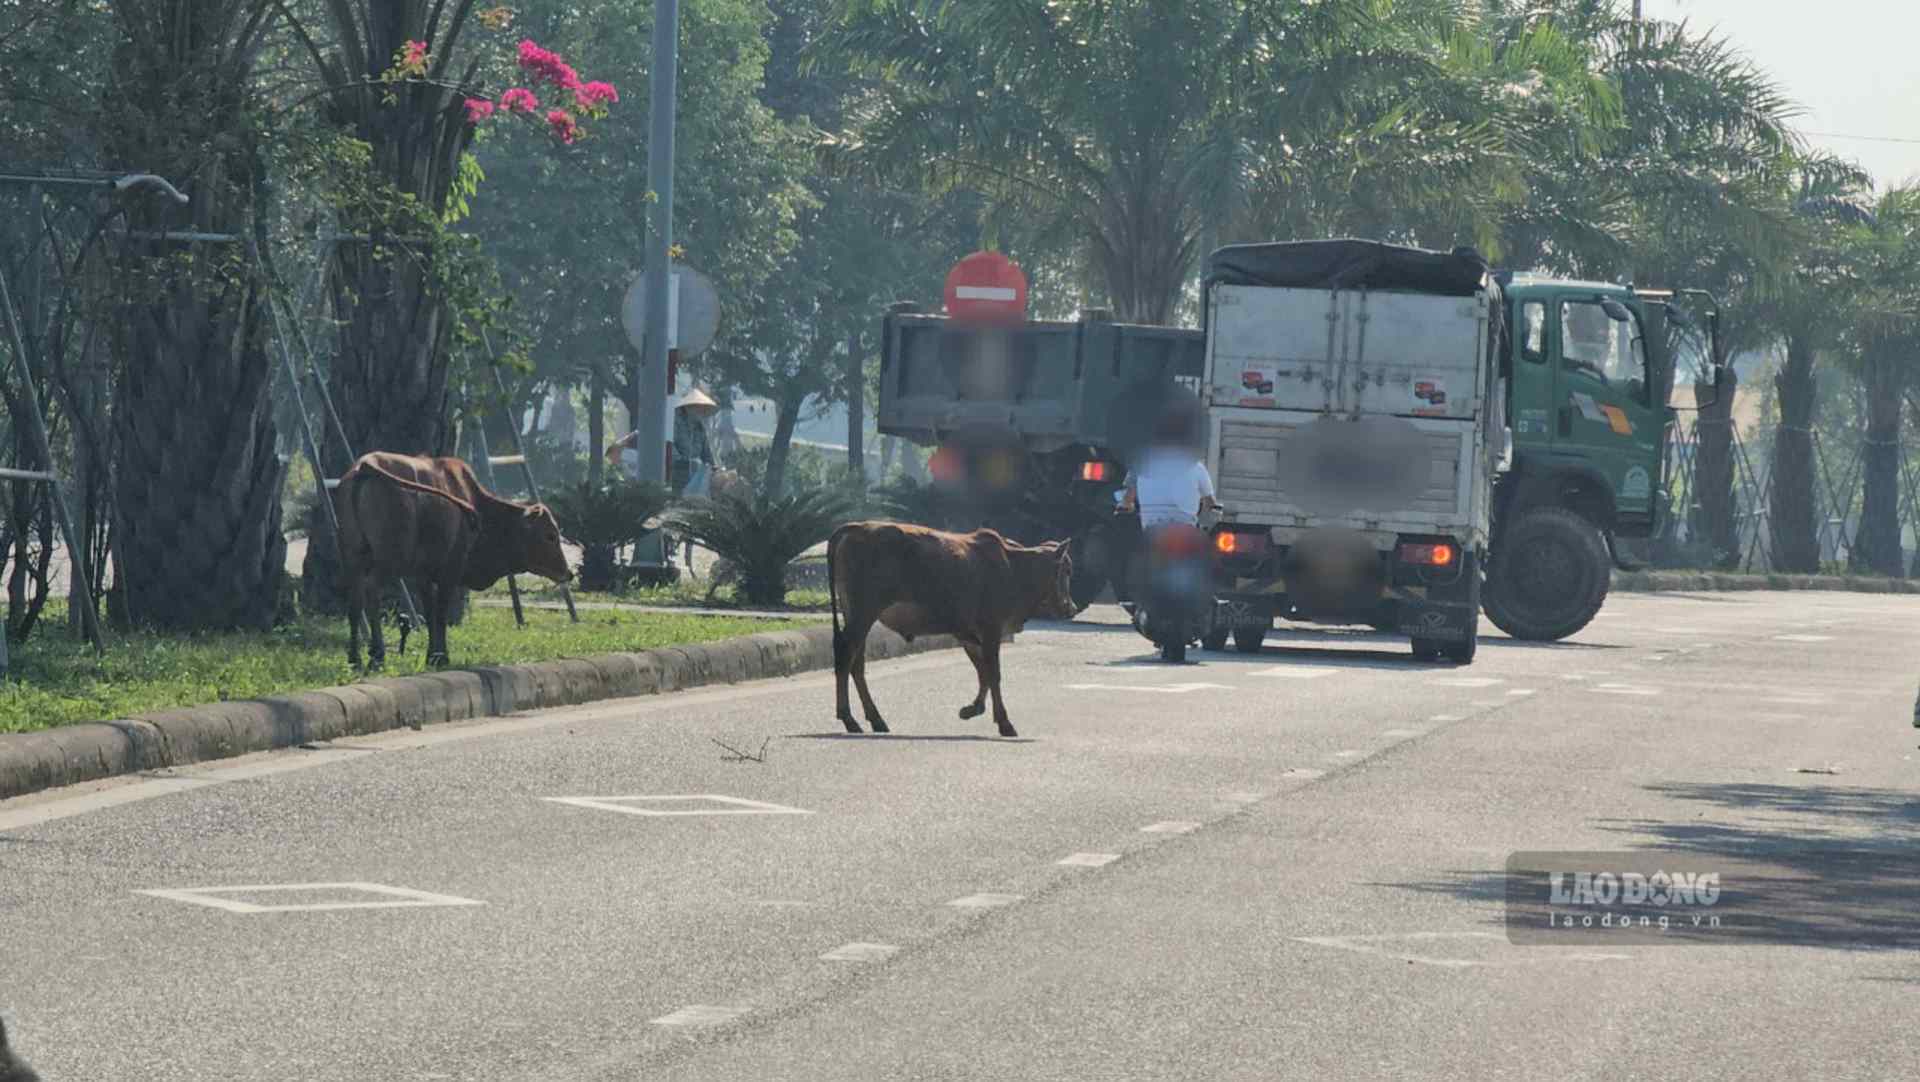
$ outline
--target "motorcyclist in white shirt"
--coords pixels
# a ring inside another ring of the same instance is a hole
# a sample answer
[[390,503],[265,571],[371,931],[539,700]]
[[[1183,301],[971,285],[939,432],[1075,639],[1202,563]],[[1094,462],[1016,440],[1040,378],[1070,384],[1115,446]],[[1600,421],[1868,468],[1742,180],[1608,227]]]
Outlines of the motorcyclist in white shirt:
[[1128,479],[1122,510],[1138,511],[1142,530],[1169,524],[1197,525],[1199,516],[1216,506],[1215,491],[1211,476],[1195,448],[1190,419],[1172,410],[1157,427],[1155,444],[1148,449]]

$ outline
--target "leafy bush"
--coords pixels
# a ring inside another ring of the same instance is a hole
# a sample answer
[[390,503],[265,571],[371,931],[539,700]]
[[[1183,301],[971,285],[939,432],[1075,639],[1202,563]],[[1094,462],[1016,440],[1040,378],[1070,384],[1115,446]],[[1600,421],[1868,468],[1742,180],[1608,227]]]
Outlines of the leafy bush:
[[660,514],[668,505],[670,497],[665,486],[655,482],[637,482],[611,473],[597,488],[585,480],[552,492],[547,501],[554,513],[564,536],[584,546],[623,546],[631,544],[647,532],[646,521]]
[[835,528],[855,515],[858,505],[844,490],[825,485],[790,485],[788,492],[767,500],[757,490],[687,500],[667,515],[671,527],[708,549],[738,569],[740,594],[747,604],[765,606],[785,603],[787,566],[808,549],[828,539]]

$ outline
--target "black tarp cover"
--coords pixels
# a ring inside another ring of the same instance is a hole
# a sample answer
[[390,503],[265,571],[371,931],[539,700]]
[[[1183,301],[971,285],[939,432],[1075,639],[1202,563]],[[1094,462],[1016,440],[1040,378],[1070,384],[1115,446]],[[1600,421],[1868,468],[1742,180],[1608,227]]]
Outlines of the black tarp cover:
[[1209,256],[1207,270],[1208,283],[1279,288],[1395,290],[1451,296],[1472,296],[1487,286],[1488,264],[1470,248],[1447,253],[1357,239],[1337,239],[1237,245],[1220,248]]

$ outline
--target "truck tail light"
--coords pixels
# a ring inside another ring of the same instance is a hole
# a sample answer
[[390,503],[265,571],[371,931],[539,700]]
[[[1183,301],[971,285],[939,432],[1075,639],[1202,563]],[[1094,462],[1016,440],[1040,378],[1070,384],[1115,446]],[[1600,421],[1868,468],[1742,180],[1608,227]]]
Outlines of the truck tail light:
[[1082,481],[1093,482],[1106,482],[1109,477],[1109,464],[1102,461],[1089,460],[1081,466],[1080,477]]
[[1221,554],[1234,556],[1255,555],[1265,551],[1267,539],[1265,533],[1223,530],[1215,535],[1214,543],[1216,551]]
[[1435,543],[1409,543],[1400,545],[1398,551],[1400,561],[1405,564],[1437,568],[1447,567],[1453,564],[1458,554],[1457,549],[1451,544],[1443,542]]

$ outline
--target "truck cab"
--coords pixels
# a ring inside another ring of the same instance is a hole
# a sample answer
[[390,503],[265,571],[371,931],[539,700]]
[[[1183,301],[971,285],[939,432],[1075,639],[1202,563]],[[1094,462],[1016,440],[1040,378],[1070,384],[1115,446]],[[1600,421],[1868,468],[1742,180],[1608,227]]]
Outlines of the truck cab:
[[1496,626],[1520,639],[1555,640],[1575,633],[1589,622],[1604,602],[1617,554],[1616,538],[1649,538],[1661,528],[1668,505],[1665,453],[1676,381],[1716,383],[1718,306],[1707,293],[1636,290],[1616,284],[1507,272],[1500,275],[1511,338],[1502,356],[1514,442],[1514,464],[1497,485],[1485,607]]

